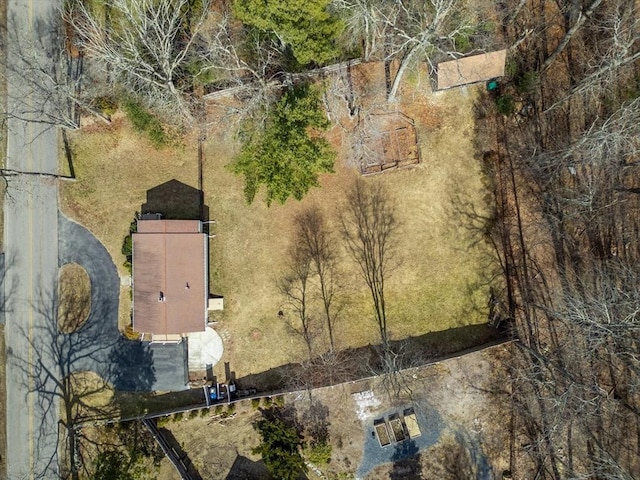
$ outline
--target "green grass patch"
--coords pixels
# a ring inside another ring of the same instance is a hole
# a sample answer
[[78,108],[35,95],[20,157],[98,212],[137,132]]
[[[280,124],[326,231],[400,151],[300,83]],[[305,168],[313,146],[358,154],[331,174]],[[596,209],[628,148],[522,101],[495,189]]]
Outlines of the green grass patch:
[[510,94],[506,94],[497,97],[496,102],[497,109],[500,114],[507,116],[513,115],[515,112],[515,99]]
[[330,444],[324,443],[319,443],[309,447],[305,451],[305,455],[308,460],[312,463],[320,466],[328,464],[330,462],[332,453],[332,448]]
[[128,100],[124,103],[123,108],[128,118],[131,122],[135,130],[146,135],[155,148],[159,149],[167,145],[168,141],[168,137],[163,126],[156,116],[155,116],[140,103],[134,100]]

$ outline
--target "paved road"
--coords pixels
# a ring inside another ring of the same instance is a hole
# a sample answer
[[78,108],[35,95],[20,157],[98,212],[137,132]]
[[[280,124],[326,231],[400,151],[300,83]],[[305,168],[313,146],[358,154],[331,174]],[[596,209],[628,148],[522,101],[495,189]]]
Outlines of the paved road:
[[[57,236],[57,185],[51,177],[32,175],[19,175],[10,178],[5,203],[5,250],[6,270],[4,283],[7,305],[5,334],[7,351],[7,466],[9,479],[57,478],[58,401],[56,397],[42,393],[51,385],[50,377],[38,375],[46,369],[56,373],[57,368],[36,332],[51,322],[54,294],[53,289],[58,267]],[[9,118],[7,122],[8,133],[6,168],[26,172],[57,173],[57,130],[47,125]],[[9,26],[8,63],[15,62],[15,52],[19,42],[12,36],[15,31],[21,36],[34,35],[35,29],[47,35],[47,28],[43,29],[58,3],[54,0],[9,0],[7,7]],[[43,102],[37,96],[26,90],[23,79],[8,72],[7,105],[10,111],[15,104],[36,106]]]

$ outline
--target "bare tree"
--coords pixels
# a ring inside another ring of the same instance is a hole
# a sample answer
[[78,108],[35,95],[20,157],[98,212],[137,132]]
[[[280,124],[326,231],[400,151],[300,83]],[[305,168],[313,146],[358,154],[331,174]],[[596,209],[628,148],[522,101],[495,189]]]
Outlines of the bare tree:
[[234,102],[217,102],[218,106],[224,109],[226,118],[231,119],[236,126],[240,126],[248,119],[258,127],[262,127],[266,121],[270,105],[274,102],[283,86],[282,78],[282,54],[278,40],[263,32],[253,29],[239,29],[232,24],[231,12],[225,11],[213,18],[212,26],[202,30],[197,46],[203,66],[200,72],[211,75],[222,85],[235,88]]
[[424,363],[424,352],[420,350],[407,339],[379,349],[375,364],[369,366],[370,374],[376,376],[382,388],[387,394],[391,401],[403,398],[413,399],[413,391],[411,387],[411,369],[419,366]]
[[[566,31],[564,36],[552,53],[549,56],[542,65],[541,70],[543,71],[550,67],[558,56],[562,53],[572,38],[584,24],[593,14],[602,1],[603,0],[593,0],[585,9],[577,12],[576,17],[577,17],[573,25]],[[576,3],[571,8],[569,16],[576,11],[576,7],[580,5]]]
[[53,10],[51,16],[36,25],[33,35],[28,35],[19,29],[19,23],[13,18],[9,18],[2,38],[6,43],[2,48],[7,52],[3,62],[4,75],[11,86],[9,90],[6,105],[5,116],[31,122],[41,123],[72,130],[79,128],[80,111],[85,111],[108,123],[109,119],[91,105],[93,98],[100,94],[100,87],[83,81],[87,75],[82,56],[71,53],[66,42],[65,28],[61,17]]
[[160,110],[170,113],[177,113],[186,120],[192,120],[192,115],[188,99],[184,94],[191,85],[184,78],[186,65],[192,58],[196,38],[201,29],[209,9],[209,0],[204,0],[198,11],[187,17],[186,13],[190,6],[190,0],[141,0],[133,2],[126,0],[110,0],[105,3],[110,13],[108,19],[103,19],[83,2],[68,2],[69,8],[64,14],[65,20],[73,27],[76,45],[91,58],[103,65],[104,69],[132,93],[138,95]]
[[619,1],[608,2],[602,9],[599,15],[594,15],[594,11],[600,4],[600,0],[594,0],[589,6],[584,13],[579,12],[579,18],[565,38],[543,65],[543,71],[551,65],[560,53],[566,49],[570,39],[577,34],[578,28],[585,29],[584,35],[595,35],[598,39],[589,58],[582,62],[580,76],[573,83],[570,90],[550,106],[544,109],[546,113],[566,104],[571,100],[582,102],[590,96],[597,97],[603,94],[609,97],[611,89],[624,75],[624,67],[631,66],[640,58],[640,19],[637,14],[637,8],[629,2]]
[[202,68],[216,71],[216,77],[220,77],[231,84],[240,85],[246,85],[250,83],[258,83],[263,89],[281,73],[280,61],[282,57],[278,42],[271,36],[259,31],[249,30],[239,30],[232,26],[231,12],[225,11],[220,15],[215,17],[211,27],[202,30],[199,41],[199,49],[207,51],[208,63]]
[[398,225],[395,215],[395,207],[393,201],[383,184],[374,180],[366,181],[358,177],[349,188],[346,197],[346,204],[340,216],[341,233],[349,254],[360,268],[360,272],[370,292],[373,303],[375,320],[377,324],[383,349],[387,351],[389,342],[387,327],[387,313],[385,293],[385,283],[390,271]]
[[475,31],[474,25],[460,0],[430,0],[426,2],[416,2],[409,0],[398,0],[396,9],[384,21],[391,27],[391,32],[387,38],[387,60],[398,58],[399,64],[388,93],[388,101],[394,101],[401,81],[408,67],[417,59],[421,58],[429,63],[431,70],[435,70],[434,59],[446,57],[451,57],[455,58],[461,56],[456,49],[456,37],[464,35],[469,35]]
[[337,314],[334,302],[336,291],[336,257],[334,244],[326,220],[318,206],[312,206],[299,213],[294,220],[296,231],[294,236],[296,244],[300,246],[306,256],[310,259],[313,270],[313,274],[317,276],[326,324],[329,337],[330,351],[334,351],[335,345],[334,329]]
[[353,48],[362,47],[362,56],[364,60],[368,61],[379,53],[384,46],[384,40],[393,23],[389,20],[394,18],[397,13],[397,7],[396,3],[374,0],[333,0],[332,6],[345,21],[345,29],[343,35],[345,43]]

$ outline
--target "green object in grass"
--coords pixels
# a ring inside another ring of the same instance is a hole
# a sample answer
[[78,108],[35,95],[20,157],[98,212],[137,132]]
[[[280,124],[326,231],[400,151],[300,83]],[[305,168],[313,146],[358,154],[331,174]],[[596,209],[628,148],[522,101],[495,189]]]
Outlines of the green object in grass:
[[498,83],[496,80],[492,80],[487,83],[487,90],[489,91],[493,91],[497,89],[498,87]]

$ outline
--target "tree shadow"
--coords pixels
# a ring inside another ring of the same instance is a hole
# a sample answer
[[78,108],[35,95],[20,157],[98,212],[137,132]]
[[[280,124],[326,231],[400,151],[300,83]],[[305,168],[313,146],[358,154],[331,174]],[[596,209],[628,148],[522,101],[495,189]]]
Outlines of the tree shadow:
[[141,212],[143,215],[147,213],[160,213],[164,219],[196,220],[200,220],[204,222],[209,221],[209,208],[204,203],[204,195],[202,191],[198,189],[185,184],[175,179],[173,179],[146,191],[146,203],[141,205]]
[[[362,347],[346,349],[335,353],[331,359],[321,356],[304,363],[291,363],[272,368],[266,371],[237,378],[238,389],[255,388],[259,391],[273,393],[293,388],[316,388],[365,378],[383,370],[380,353],[381,346],[366,345]],[[389,342],[389,348],[394,352],[400,352],[408,363],[403,363],[402,368],[416,367],[434,361],[438,361],[509,340],[508,328],[495,328],[487,324],[460,327]]]
[[329,440],[329,428],[330,424],[329,419],[329,408],[316,398],[312,398],[308,409],[304,411],[301,417],[301,422],[304,426],[308,436],[312,437],[314,444],[327,444]]
[[[67,333],[60,331],[58,321],[59,304],[57,278],[49,282],[43,282],[35,296],[40,300],[30,307],[35,313],[33,322],[29,327],[21,326],[16,329],[21,341],[12,343],[21,347],[7,351],[7,366],[21,374],[23,384],[19,388],[33,398],[32,416],[37,423],[35,445],[38,456],[37,462],[45,477],[57,471],[64,478],[78,479],[82,465],[79,461],[82,439],[78,428],[81,424],[111,418],[116,414],[113,403],[99,400],[111,391],[112,367],[108,359],[115,342],[110,337],[106,339],[102,328],[80,328],[77,332]],[[63,309],[69,312],[84,310],[88,298],[65,296],[62,301],[71,302]],[[87,371],[97,373],[95,377],[84,376]]]
[[129,340],[121,336],[109,354],[110,376],[111,380],[116,389],[124,391],[150,391],[156,380],[155,369],[153,359],[153,355],[149,343]]
[[284,423],[287,427],[294,428],[300,436],[302,435],[303,425],[298,420],[296,407],[292,404],[280,405],[272,405],[267,408],[259,408],[260,413],[264,419],[270,422],[280,421]]
[[395,445],[395,450],[392,457],[393,467],[390,476],[390,480],[415,480],[422,479],[419,450],[416,444],[413,440],[409,439]]
[[165,428],[159,428],[158,430],[166,442],[170,446],[186,469],[190,479],[195,480],[203,480],[202,476],[199,473],[188,455],[174,436],[171,431]]
[[246,457],[238,455],[235,460],[229,472],[226,477],[226,480],[244,480],[248,479],[263,480],[269,480],[271,477],[263,461],[261,460],[257,461],[253,461]]

